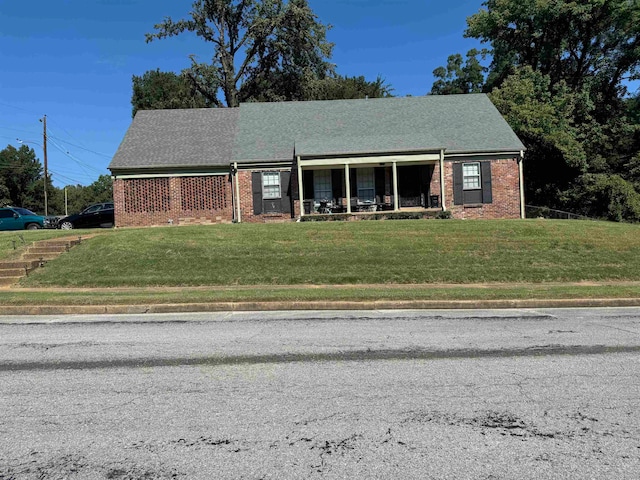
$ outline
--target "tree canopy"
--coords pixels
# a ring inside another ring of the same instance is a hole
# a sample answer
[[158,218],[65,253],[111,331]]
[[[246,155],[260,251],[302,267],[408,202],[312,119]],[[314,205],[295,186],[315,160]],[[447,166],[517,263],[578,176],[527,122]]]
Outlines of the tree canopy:
[[[10,145],[0,151],[0,193],[1,201],[6,205],[13,205],[31,209],[39,205],[44,205],[44,184],[42,183],[43,173],[42,165],[36,157],[35,151],[27,145],[23,145],[18,149]],[[36,189],[39,181],[41,188]]]
[[193,32],[212,46],[212,58],[210,63],[200,62],[195,56],[191,56],[191,66],[183,72],[194,89],[213,105],[233,107],[238,106],[240,102],[258,98],[273,100],[297,100],[301,94],[302,79],[306,74],[321,79],[333,72],[333,66],[329,61],[333,45],[326,40],[327,27],[320,22],[305,0],[196,0],[187,18],[175,21],[168,17],[155,26],[155,32],[146,34],[146,42],[178,35],[184,32]]
[[439,67],[434,70],[433,74],[436,79],[432,87],[431,93],[440,95],[455,94],[482,93],[485,81],[484,75],[487,69],[481,65],[478,56],[485,57],[487,53],[487,50],[480,51],[476,49],[472,49],[466,55],[467,58],[465,62],[461,54],[453,54],[448,57],[446,67]]
[[[465,36],[478,39],[491,47],[483,51],[471,50],[464,64],[460,54],[450,55],[447,66],[436,68],[432,94],[486,92],[528,148],[525,164],[526,195],[529,203],[567,209],[593,216],[640,221],[640,211],[637,207],[640,138],[638,97],[629,98],[628,82],[640,77],[640,2],[633,0],[555,0],[487,0],[480,11],[468,18]],[[484,55],[490,55],[492,63],[484,70],[480,63]],[[585,201],[587,193],[597,200]]]
[[210,106],[211,102],[193,87],[186,77],[172,72],[162,72],[158,69],[154,71],[148,71],[141,76],[133,75],[133,91],[131,103],[133,107],[132,116],[139,110],[158,109],[193,108],[201,108]]
[[617,96],[624,87],[621,81],[631,78],[637,78],[640,59],[640,12],[638,2],[634,0],[555,0],[489,0],[484,3],[486,7],[468,19],[468,28],[464,36],[475,38],[491,45],[493,58],[489,83],[498,82],[512,72],[514,67],[529,66],[544,75],[548,75],[552,84],[563,80],[574,90],[596,84],[606,97]]

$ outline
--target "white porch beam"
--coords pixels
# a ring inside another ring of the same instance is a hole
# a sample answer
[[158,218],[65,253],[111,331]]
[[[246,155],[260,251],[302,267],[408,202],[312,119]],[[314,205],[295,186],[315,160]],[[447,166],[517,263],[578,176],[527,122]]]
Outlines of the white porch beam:
[[339,165],[377,166],[383,163],[399,162],[400,163],[425,163],[425,164],[437,162],[439,158],[439,154],[433,154],[400,155],[384,156],[343,157],[335,158],[313,158],[303,159],[302,163],[304,167],[314,166],[318,167],[325,166],[327,167]]
[[303,217],[305,215],[304,208],[304,196],[303,185],[302,168],[301,163],[299,155],[297,158],[298,170],[298,181],[299,199],[300,217]]
[[444,170],[445,166],[444,161],[444,150],[441,149],[439,162],[440,166],[440,187],[441,205],[442,211],[446,211],[445,187],[445,174]]
[[394,211],[399,211],[398,185],[397,164],[398,163],[394,161],[392,165],[393,181],[394,203]]
[[349,170],[349,165],[345,163],[345,183],[346,187],[347,203],[347,213],[350,214],[352,213],[351,208],[351,188]]

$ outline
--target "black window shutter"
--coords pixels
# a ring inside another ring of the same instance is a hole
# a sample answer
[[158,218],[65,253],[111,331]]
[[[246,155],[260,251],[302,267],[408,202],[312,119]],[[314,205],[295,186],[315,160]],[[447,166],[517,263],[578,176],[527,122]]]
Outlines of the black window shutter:
[[262,214],[262,176],[261,172],[252,172],[252,189],[253,197],[254,215],[258,215]]
[[464,204],[463,176],[462,167],[462,163],[454,163],[453,166],[453,176],[454,198],[454,204],[459,205]]
[[343,172],[339,169],[332,169],[331,173],[332,185],[332,195],[335,200],[344,196],[343,191]]
[[491,168],[491,162],[487,161],[481,163],[482,189],[482,202],[486,204],[492,203],[492,191]]
[[292,199],[291,198],[291,172],[281,172],[280,178],[281,183],[282,199],[282,213],[291,213],[292,209],[291,208]]
[[303,179],[304,199],[313,199],[315,195],[314,194],[314,179],[312,170],[303,171]]
[[349,169],[350,173],[350,182],[351,194],[351,198],[357,198],[358,193],[357,186],[357,169],[355,168],[351,168]]

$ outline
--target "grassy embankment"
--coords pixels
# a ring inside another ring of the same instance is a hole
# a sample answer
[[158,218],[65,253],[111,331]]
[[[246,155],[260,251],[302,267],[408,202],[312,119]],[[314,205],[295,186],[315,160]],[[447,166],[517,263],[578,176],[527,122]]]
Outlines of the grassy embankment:
[[[163,303],[223,301],[318,300],[410,300],[640,297],[640,285],[590,285],[586,282],[640,282],[640,226],[598,222],[536,220],[518,221],[433,221],[414,221],[340,222],[264,225],[223,225],[204,227],[174,227],[107,231],[75,248],[23,280],[21,287],[99,287],[90,294],[76,291],[56,292],[29,292],[16,289],[0,292],[0,304],[45,303],[76,304]],[[10,252],[5,243],[16,234],[0,234],[0,256]],[[22,232],[26,241],[36,240],[31,235],[63,234],[63,232]],[[144,287],[186,287],[191,288],[144,291]],[[130,290],[112,290],[117,287],[138,287]],[[85,234],[89,231],[75,231],[73,235]]]

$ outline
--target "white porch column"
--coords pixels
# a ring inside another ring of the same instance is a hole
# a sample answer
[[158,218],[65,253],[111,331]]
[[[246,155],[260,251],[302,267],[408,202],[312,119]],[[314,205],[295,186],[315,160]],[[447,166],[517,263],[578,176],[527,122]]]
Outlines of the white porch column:
[[397,162],[394,161],[392,164],[393,181],[394,203],[394,211],[398,211],[399,209],[398,187],[397,168]]
[[440,161],[440,187],[441,205],[442,211],[446,211],[445,190],[445,174],[444,170],[445,166],[444,161],[444,150],[441,149],[439,163]]
[[523,220],[526,216],[525,208],[524,185],[523,165],[524,157],[524,151],[520,151],[520,157],[518,162],[519,166],[519,172],[520,206],[520,215]]
[[297,158],[298,172],[298,183],[299,195],[300,217],[302,217],[305,215],[304,208],[304,197],[303,184],[302,169],[299,155]]
[[347,204],[347,213],[350,214],[352,213],[351,208],[351,188],[349,170],[349,165],[345,163],[345,182],[346,186]]
[[234,164],[235,175],[234,176],[236,202],[235,202],[237,210],[237,214],[236,219],[238,223],[241,223],[241,213],[240,196],[240,192],[238,172],[238,165],[236,161]]

